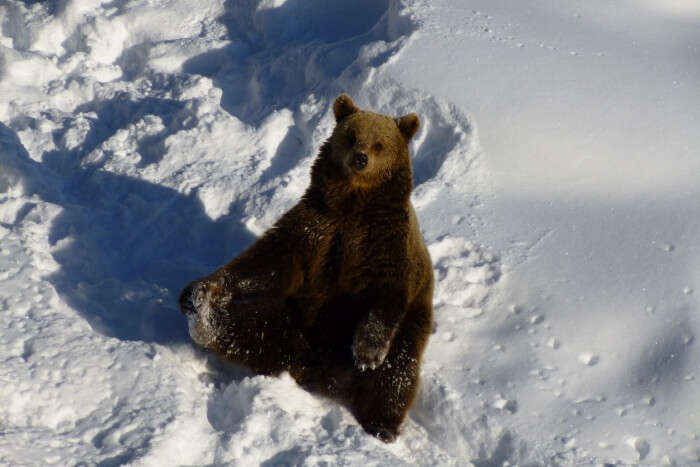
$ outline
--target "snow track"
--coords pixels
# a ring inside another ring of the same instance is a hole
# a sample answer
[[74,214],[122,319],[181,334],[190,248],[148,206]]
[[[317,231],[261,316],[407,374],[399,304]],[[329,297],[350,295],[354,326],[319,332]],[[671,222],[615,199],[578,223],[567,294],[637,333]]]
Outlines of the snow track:
[[[690,281],[659,303],[629,300],[612,303],[618,310],[639,309],[655,326],[609,312],[611,298],[604,294],[585,311],[568,301],[581,290],[561,279],[560,296],[550,296],[542,282],[559,281],[563,262],[532,266],[551,249],[570,247],[580,265],[588,264],[588,237],[609,221],[604,208],[551,212],[547,200],[533,201],[504,189],[516,202],[506,207],[495,197],[474,121],[453,103],[404,85],[394,67],[423,76],[432,59],[404,55],[454,35],[487,41],[486,50],[503,45],[512,53],[536,47],[538,40],[513,37],[510,26],[484,12],[418,0],[363,0],[353,3],[316,0],[117,0],[100,4],[87,0],[36,2],[8,0],[0,4],[0,400],[0,465],[475,465],[562,465],[612,462],[690,465],[700,462],[696,417],[677,413],[699,407],[691,389],[697,385],[695,282]],[[226,365],[193,347],[175,301],[182,286],[234,257],[297,201],[309,183],[309,170],[319,148],[332,129],[331,99],[347,91],[361,107],[393,115],[418,112],[422,126],[412,145],[415,186],[413,200],[436,268],[435,329],[425,356],[420,394],[398,442],[388,446],[366,435],[345,409],[300,390],[289,376],[267,379]],[[633,209],[623,228],[637,232],[660,223],[657,213],[674,212],[680,218],[700,219],[682,202],[655,202]],[[503,216],[529,226],[528,234],[516,239],[493,228]],[[576,219],[581,211],[588,222],[581,232],[556,230],[552,218]],[[661,265],[673,254],[689,254],[680,240],[650,254]],[[624,352],[610,344],[621,327],[640,338],[625,340]],[[669,404],[662,391],[678,387],[679,405]],[[634,266],[641,243],[622,248]],[[623,382],[610,375],[633,373],[636,383]],[[434,50],[442,65],[449,62],[450,51]],[[599,290],[608,287],[603,271],[596,271]],[[630,296],[643,276],[628,282]],[[446,20],[435,8],[450,11]]]

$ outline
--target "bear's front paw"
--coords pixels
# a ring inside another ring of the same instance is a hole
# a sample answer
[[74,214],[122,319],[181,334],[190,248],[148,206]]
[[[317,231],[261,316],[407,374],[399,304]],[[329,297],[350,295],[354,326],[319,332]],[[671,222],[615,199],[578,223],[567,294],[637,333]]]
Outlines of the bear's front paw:
[[353,344],[352,349],[356,367],[364,372],[368,367],[373,370],[381,366],[389,351],[391,342],[389,338],[383,335],[378,335],[374,333],[368,333],[361,329],[356,333]]

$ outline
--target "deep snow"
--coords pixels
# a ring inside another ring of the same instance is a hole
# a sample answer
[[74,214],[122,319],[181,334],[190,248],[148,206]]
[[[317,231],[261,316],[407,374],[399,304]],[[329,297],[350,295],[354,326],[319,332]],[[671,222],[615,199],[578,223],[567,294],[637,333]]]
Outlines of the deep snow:
[[[10,465],[203,465],[555,465],[588,464],[700,465],[700,354],[697,350],[700,210],[697,175],[700,168],[699,9],[693,1],[588,2],[409,0],[338,2],[290,0],[233,1],[147,0],[25,2],[6,0],[0,4],[0,414],[0,463]],[[303,194],[314,155],[333,127],[329,104],[339,92],[349,92],[362,107],[396,115],[417,111],[424,124],[413,145],[416,189],[413,197],[436,272],[436,329],[424,358],[422,390],[399,441],[387,446],[367,436],[344,409],[300,390],[290,377],[256,377],[217,361],[192,346],[175,298],[186,281],[211,271],[247,246]]]

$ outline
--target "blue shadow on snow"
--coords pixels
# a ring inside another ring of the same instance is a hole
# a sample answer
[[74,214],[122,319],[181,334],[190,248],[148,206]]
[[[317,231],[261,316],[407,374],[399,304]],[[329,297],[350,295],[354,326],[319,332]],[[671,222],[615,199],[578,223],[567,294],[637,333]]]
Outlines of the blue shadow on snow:
[[[230,214],[215,221],[208,217],[195,192],[185,195],[169,188],[131,177],[79,166],[79,160],[119,127],[113,124],[119,117],[108,112],[109,104],[82,147],[72,151],[56,151],[43,154],[43,163],[33,162],[13,130],[0,123],[0,144],[14,148],[14,159],[7,161],[22,178],[25,187],[43,200],[60,206],[62,210],[53,221],[48,238],[54,259],[61,267],[47,277],[61,297],[99,332],[119,339],[163,343],[188,342],[187,327],[177,307],[177,294],[188,281],[208,273],[244,249],[255,238],[239,222],[240,212],[233,205]],[[152,98],[146,103],[152,113],[159,108]]]

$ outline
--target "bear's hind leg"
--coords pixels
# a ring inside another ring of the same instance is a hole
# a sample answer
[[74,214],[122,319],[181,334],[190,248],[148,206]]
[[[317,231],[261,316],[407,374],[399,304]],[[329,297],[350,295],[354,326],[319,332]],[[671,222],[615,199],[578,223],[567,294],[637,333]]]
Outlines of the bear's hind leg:
[[393,442],[398,435],[401,425],[416,396],[419,385],[419,368],[421,348],[411,339],[403,333],[399,333],[396,337],[389,353],[383,364],[375,370],[368,370],[358,373],[353,392],[348,401],[351,411],[358,421],[368,433],[385,442]]
[[287,301],[280,299],[242,299],[228,298],[224,300],[217,299],[215,294],[200,286],[200,291],[189,292],[195,298],[188,300],[181,298],[181,305],[188,318],[191,336],[198,345],[212,351],[231,363],[245,367],[257,374],[275,375],[288,370],[293,376],[306,366],[305,361],[308,354],[308,346],[302,332],[296,307]]

